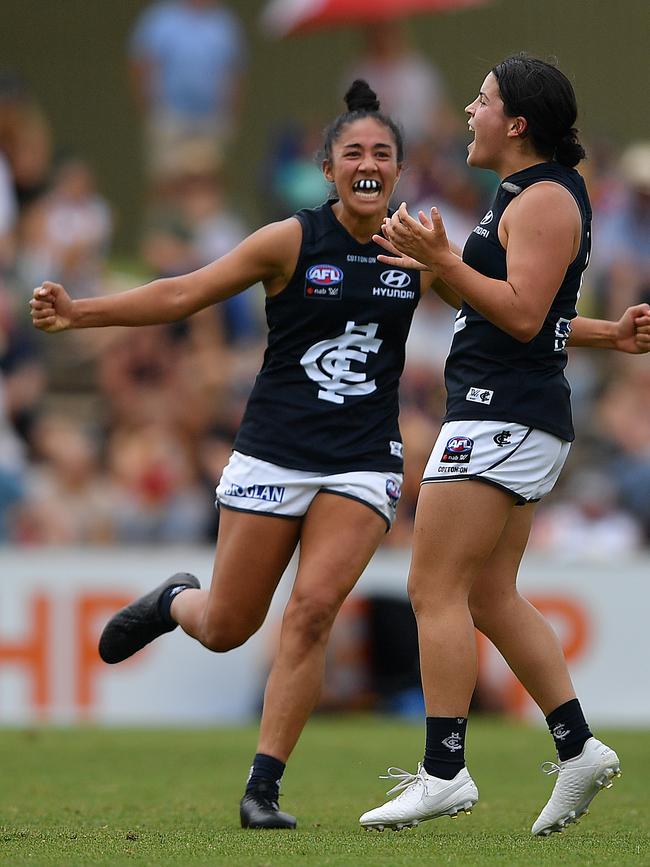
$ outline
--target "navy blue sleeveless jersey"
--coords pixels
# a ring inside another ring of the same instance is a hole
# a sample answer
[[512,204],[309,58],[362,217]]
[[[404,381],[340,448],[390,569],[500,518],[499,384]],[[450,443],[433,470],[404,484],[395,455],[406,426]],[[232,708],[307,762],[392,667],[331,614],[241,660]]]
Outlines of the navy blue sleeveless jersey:
[[469,237],[463,251],[463,261],[487,277],[503,280],[507,279],[506,252],[498,238],[498,227],[505,208],[522,190],[537,182],[550,180],[561,184],[572,194],[578,206],[582,221],[582,236],[579,252],[568,268],[541,329],[535,338],[526,344],[518,341],[491,323],[465,302],[457,316],[454,336],[445,369],[445,378],[448,395],[446,420],[483,419],[515,422],[546,431],[566,441],[574,440],[570,401],[570,387],[564,375],[567,358],[566,346],[579,295],[582,274],[588,263],[591,239],[591,208],[583,180],[577,171],[554,162],[546,162],[525,169],[506,178],[500,185],[491,207]]
[[266,300],[268,343],[261,370],[257,376],[234,447],[237,451],[286,467],[329,474],[359,470],[402,472],[402,445],[398,424],[398,385],[405,361],[405,345],[412,317],[420,297],[420,272],[396,269],[381,264],[375,257],[383,250],[373,242],[360,244],[347,232],[332,211],[333,200],[317,208],[296,213],[304,234],[295,272],[282,292]]

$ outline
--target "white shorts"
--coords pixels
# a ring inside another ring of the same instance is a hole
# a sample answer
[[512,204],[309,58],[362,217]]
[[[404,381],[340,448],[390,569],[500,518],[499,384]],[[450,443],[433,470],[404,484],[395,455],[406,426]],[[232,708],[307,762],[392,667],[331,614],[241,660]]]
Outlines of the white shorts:
[[370,507],[384,519],[390,530],[401,493],[403,475],[389,472],[359,471],[334,474],[320,474],[283,467],[234,451],[223,473],[216,491],[216,504],[234,510],[291,518],[303,517],[317,493],[326,492],[354,499]]
[[544,431],[518,424],[498,421],[472,420],[446,422],[442,427],[424,471],[422,483],[467,480],[480,480],[497,486],[515,495],[519,504],[536,501],[552,490],[566,460],[570,447],[570,443]]

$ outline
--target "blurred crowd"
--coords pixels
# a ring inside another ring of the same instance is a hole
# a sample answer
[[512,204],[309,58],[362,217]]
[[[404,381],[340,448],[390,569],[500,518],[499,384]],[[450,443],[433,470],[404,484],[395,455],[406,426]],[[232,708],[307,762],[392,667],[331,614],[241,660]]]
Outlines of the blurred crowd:
[[[260,286],[174,326],[70,332],[52,338],[31,328],[27,303],[33,288],[45,279],[63,283],[73,297],[114,292],[153,278],[184,273],[220,257],[251,230],[228,197],[229,150],[246,104],[246,34],[233,9],[213,0],[170,0],[149,5],[134,23],[128,50],[134,96],[142,115],[142,165],[149,183],[135,271],[125,275],[112,258],[114,223],[109,191],[98,190],[93,167],[82,155],[60,149],[37,93],[16,70],[0,71],[0,542],[22,545],[69,544],[189,543],[213,541],[217,523],[213,496],[265,346],[264,293]],[[540,508],[531,545],[567,558],[609,558],[650,546],[650,359],[584,349],[572,351],[569,367],[578,437],[559,487]],[[450,107],[442,73],[396,29],[377,26],[364,30],[355,64],[340,75],[341,94],[353,77],[365,77],[381,97],[382,107],[404,125],[408,163],[396,194],[413,209],[438,205],[452,240],[461,246],[494,193],[495,177],[466,167],[467,130],[462,116]],[[594,254],[583,285],[580,313],[616,319],[629,304],[650,300],[650,141],[630,143],[622,149],[585,133],[589,159],[582,166],[594,205]],[[450,340],[453,312],[432,296],[420,304],[409,341],[407,366],[401,388],[401,423],[405,444],[405,484],[397,522],[385,545],[409,545],[419,479],[444,411],[443,363]],[[260,222],[286,217],[299,208],[319,204],[329,193],[315,158],[326,117],[304,124],[288,117],[270,131],[266,160],[258,175]]]

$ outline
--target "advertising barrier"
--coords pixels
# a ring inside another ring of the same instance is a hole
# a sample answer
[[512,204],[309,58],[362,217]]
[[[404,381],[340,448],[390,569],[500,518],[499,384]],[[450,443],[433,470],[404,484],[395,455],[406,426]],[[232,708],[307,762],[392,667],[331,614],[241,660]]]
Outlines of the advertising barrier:
[[[245,645],[227,654],[212,654],[176,629],[124,663],[111,667],[102,662],[97,653],[97,638],[110,614],[176,571],[193,571],[206,587],[212,568],[212,549],[153,548],[149,549],[1,549],[0,554],[0,723],[8,725],[94,723],[110,725],[190,725],[233,724],[253,718],[259,709],[264,682],[282,610],[291,586],[292,566],[283,579],[264,627]],[[573,563],[530,557],[522,565],[520,584],[523,594],[550,619],[562,642],[579,695],[589,717],[596,724],[650,726],[650,693],[646,669],[650,658],[650,631],[646,622],[650,601],[650,557],[607,563]],[[479,635],[480,686],[508,713],[541,721],[541,717],[494,648]],[[408,570],[408,551],[377,553],[341,614],[360,611],[359,601],[377,596],[406,600],[405,583]]]

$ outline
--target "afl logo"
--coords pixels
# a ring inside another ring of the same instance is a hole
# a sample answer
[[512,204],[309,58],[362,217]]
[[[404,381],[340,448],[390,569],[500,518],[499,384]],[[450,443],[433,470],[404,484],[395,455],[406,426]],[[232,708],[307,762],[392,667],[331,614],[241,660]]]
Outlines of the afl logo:
[[489,210],[480,222],[480,225],[485,225],[491,222],[493,218],[493,211]]
[[317,285],[326,286],[341,283],[343,279],[343,273],[341,269],[336,266],[325,264],[320,264],[310,267],[306,276],[308,281]]
[[464,454],[470,452],[473,446],[473,440],[467,437],[454,437],[448,441],[446,449],[455,454]]
[[405,272],[397,270],[387,270],[380,275],[380,279],[383,284],[389,287],[402,289],[408,286],[411,282],[411,277]]
[[386,483],[386,492],[389,499],[392,505],[396,505],[401,495],[401,489],[398,483],[392,479],[388,479]]
[[470,437],[458,436],[449,439],[440,460],[441,463],[464,464],[469,462],[473,448],[474,442]]

